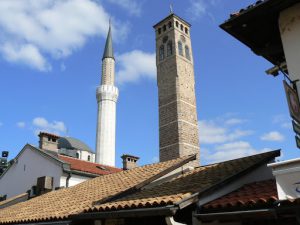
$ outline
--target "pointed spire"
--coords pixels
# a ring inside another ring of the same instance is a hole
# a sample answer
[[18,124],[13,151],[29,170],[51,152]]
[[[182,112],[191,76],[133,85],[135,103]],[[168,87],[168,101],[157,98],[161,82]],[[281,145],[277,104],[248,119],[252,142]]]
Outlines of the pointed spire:
[[109,29],[107,37],[104,51],[102,61],[105,58],[113,58],[114,60],[113,48],[112,41],[111,26],[111,18],[109,21]]

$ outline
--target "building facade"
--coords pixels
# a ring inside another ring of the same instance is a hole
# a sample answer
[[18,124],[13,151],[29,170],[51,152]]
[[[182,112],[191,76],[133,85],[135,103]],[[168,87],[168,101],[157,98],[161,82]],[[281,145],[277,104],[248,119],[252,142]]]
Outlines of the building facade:
[[154,26],[156,37],[156,53],[157,81],[159,96],[159,145],[160,161],[164,161],[192,154],[197,154],[197,159],[190,165],[199,166],[199,140],[195,88],[194,70],[192,49],[190,33],[190,24],[181,18],[172,13]]

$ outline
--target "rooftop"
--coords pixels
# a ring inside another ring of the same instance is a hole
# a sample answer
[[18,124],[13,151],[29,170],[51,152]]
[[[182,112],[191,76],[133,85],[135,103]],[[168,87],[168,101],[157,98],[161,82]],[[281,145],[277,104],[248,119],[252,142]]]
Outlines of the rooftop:
[[197,201],[201,195],[234,179],[236,179],[240,176],[251,171],[261,165],[270,162],[276,157],[280,155],[280,150],[265,153],[200,167],[174,178],[169,181],[152,186],[146,186],[161,177],[195,159],[195,156],[191,156],[154,164],[138,167],[133,169],[98,177],[84,182],[72,187],[51,192],[22,203],[0,210],[0,223],[22,223],[70,219],[71,216],[80,215],[89,216],[89,213],[108,211],[119,214],[122,210],[163,207],[175,207],[178,209],[185,204],[191,204]]
[[253,4],[230,15],[230,18],[219,26],[224,30],[234,37],[247,46],[256,54],[263,57],[275,65],[279,65],[284,62],[285,62],[285,58],[282,45],[278,23],[279,15],[280,12],[296,3],[299,3],[299,0],[260,0]]
[[58,158],[63,161],[71,165],[70,166],[70,167],[73,172],[78,171],[83,172],[100,175],[105,175],[122,171],[123,170],[115,167],[113,167],[104,165],[86,161],[81,160],[66,156],[60,155],[58,155]]

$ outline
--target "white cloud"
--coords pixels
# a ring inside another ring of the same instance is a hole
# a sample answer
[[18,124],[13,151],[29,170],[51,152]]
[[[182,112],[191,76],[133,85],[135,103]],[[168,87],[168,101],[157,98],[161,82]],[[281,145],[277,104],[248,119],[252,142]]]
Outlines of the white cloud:
[[283,122],[281,125],[282,128],[292,129],[292,122],[290,121],[288,122]]
[[216,125],[214,121],[208,121],[203,120],[199,121],[199,134],[200,142],[204,144],[211,144],[222,143],[236,140],[242,137],[251,135],[253,132],[249,130],[238,130],[240,129],[231,130],[225,127],[226,126]]
[[202,156],[204,161],[205,160],[211,163],[212,163],[229,160],[233,159],[247,156],[264,152],[269,151],[272,149],[266,148],[258,150],[252,147],[250,143],[243,141],[238,141],[236,142],[230,142],[222,145],[216,146],[214,150],[211,151],[207,149],[204,149]]
[[291,119],[289,116],[281,114],[280,114],[273,116],[272,121],[272,123],[279,125],[283,128],[290,129],[292,128],[292,124]]
[[133,0],[107,0],[111,3],[115,4],[120,7],[127,11],[128,12],[132,15],[139,16],[141,15],[142,8],[142,4],[141,4],[140,0],[139,1]]
[[117,71],[116,75],[116,79],[117,83],[121,84],[129,82],[136,82],[141,79],[143,78],[156,79],[155,53],[148,53],[138,50],[133,50],[133,51],[122,54],[117,56],[117,62],[119,66],[120,69]]
[[11,44],[12,43],[4,43],[1,47],[0,45],[0,50],[2,53],[5,59],[10,62],[16,62],[29,65],[30,67],[35,68],[41,71],[47,71],[51,70],[51,66],[47,63],[45,59],[41,54],[38,48],[33,45],[29,44],[19,45],[19,46]]
[[234,125],[241,124],[245,122],[246,121],[238,118],[231,118],[229,119],[224,122],[226,126],[227,125],[231,125],[229,126]]
[[62,72],[66,70],[66,67],[64,63],[61,63],[60,65],[60,69]]
[[[105,38],[108,30],[108,21],[110,16],[104,9],[101,4],[91,0],[67,0],[63,1],[49,0],[41,0],[37,1],[27,0],[2,0],[0,3],[0,28],[1,32],[0,45],[0,52],[7,61],[18,63],[23,63],[42,71],[47,71],[51,68],[48,57],[55,59],[69,56],[76,50],[83,46],[89,37],[97,35],[101,36]],[[114,21],[113,25],[114,37],[117,41],[127,33],[127,26],[122,22]]]
[[271,132],[263,134],[261,137],[261,140],[268,141],[283,141],[285,139],[283,135],[277,131],[271,131]]
[[16,124],[17,126],[17,127],[21,128],[25,128],[26,124],[25,122],[21,121]]
[[187,12],[191,17],[192,19],[196,19],[202,16],[206,13],[207,7],[207,3],[203,0],[190,0],[190,6],[187,10]]
[[33,119],[32,124],[34,125],[35,129],[35,133],[37,133],[40,131],[46,131],[52,133],[60,134],[61,133],[65,133],[67,129],[64,123],[65,122],[59,121],[48,122],[45,118],[41,117],[37,117]]

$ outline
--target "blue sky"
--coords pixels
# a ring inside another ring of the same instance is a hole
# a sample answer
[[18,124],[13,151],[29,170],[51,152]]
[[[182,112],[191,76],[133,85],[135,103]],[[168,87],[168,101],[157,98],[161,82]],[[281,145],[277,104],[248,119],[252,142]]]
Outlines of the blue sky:
[[195,65],[196,93],[200,133],[201,163],[205,164],[261,152],[268,150],[282,148],[282,160],[299,156],[295,143],[282,83],[282,77],[272,78],[263,72],[272,66],[218,27],[230,14],[252,3],[250,0],[204,0],[169,1],[153,0],[104,0],[100,1],[84,0],[60,1],[48,0],[34,1],[2,0],[0,4],[0,110],[0,150],[10,150],[10,158],[15,156],[27,142],[38,146],[37,131],[42,130],[75,137],[85,142],[94,150],[96,126],[96,104],[95,89],[100,82],[101,70],[101,60],[110,16],[113,22],[113,35],[116,60],[117,83],[120,93],[117,109],[117,141],[116,145],[117,165],[121,165],[120,156],[124,153],[134,154],[141,157],[140,164],[152,163],[158,160],[158,111],[155,58],[155,41],[153,25],[168,15],[171,1],[175,13],[192,24],[191,33]]

